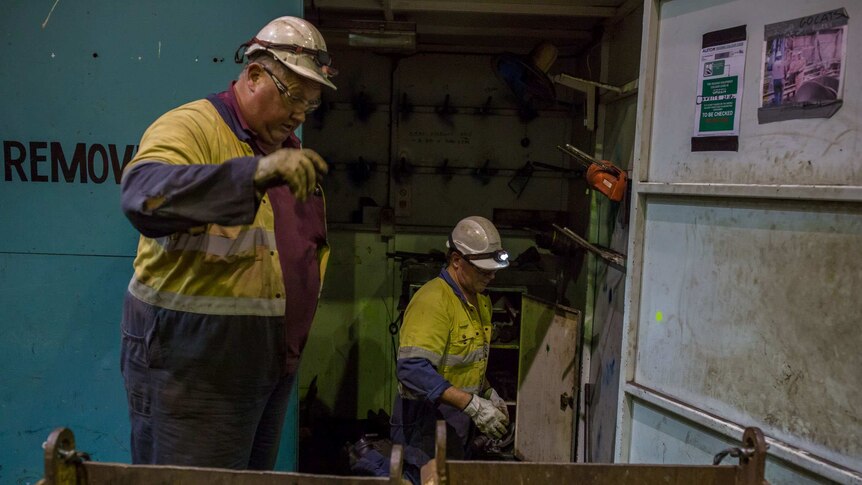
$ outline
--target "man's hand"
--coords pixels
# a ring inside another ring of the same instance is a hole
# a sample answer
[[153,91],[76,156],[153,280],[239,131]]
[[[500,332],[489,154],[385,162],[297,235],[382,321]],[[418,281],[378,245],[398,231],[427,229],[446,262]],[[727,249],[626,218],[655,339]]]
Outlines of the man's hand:
[[256,189],[262,192],[271,187],[284,184],[288,185],[291,191],[298,200],[303,201],[313,192],[319,178],[329,170],[327,164],[321,156],[311,149],[295,149],[283,148],[261,158],[254,175],[254,184]]
[[508,411],[508,407],[503,399],[499,395],[494,388],[490,388],[483,393],[486,398],[490,400],[493,405],[503,413],[506,417],[508,422],[509,416]]
[[474,422],[481,432],[494,438],[499,439],[506,433],[509,420],[492,402],[476,395],[473,395],[471,400],[463,410]]

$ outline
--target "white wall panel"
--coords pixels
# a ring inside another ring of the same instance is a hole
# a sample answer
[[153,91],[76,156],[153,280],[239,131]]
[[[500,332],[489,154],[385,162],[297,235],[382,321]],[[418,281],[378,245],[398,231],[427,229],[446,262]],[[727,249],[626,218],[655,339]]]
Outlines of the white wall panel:
[[862,401],[862,355],[858,351],[858,315],[862,314],[862,301],[857,296],[862,284],[862,210],[857,206],[817,203],[752,202],[715,200],[674,201],[658,199],[648,205],[638,347],[650,351],[637,353],[635,382],[741,424],[760,426],[766,433],[850,467],[862,468],[862,422],[854,418]]
[[[862,117],[862,101],[858,95],[862,90],[859,61],[862,50],[862,32],[855,21],[862,16],[862,2],[837,0],[749,1],[723,1],[694,0],[663,2],[656,75],[655,109],[654,120],[662,120],[653,127],[649,169],[649,179],[654,182],[702,182],[748,184],[807,184],[862,185],[862,164],[858,163],[860,136],[859,124]],[[762,93],[761,60],[763,49],[764,25],[811,15],[842,7],[846,9],[851,19],[848,30],[843,107],[830,119],[794,120],[760,125],[756,119]],[[746,24],[748,38],[740,125],[739,152],[690,152],[690,140],[693,132],[700,49],[703,33]]]

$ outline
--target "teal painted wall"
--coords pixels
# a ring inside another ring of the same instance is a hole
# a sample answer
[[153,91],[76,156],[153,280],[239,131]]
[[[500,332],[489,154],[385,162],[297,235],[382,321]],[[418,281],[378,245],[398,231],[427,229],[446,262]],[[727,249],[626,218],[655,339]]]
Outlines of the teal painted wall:
[[[81,2],[45,0],[31,1],[3,1],[0,33],[0,141],[3,145],[0,179],[0,483],[33,483],[42,476],[41,444],[54,426],[69,426],[76,434],[79,447],[101,461],[129,462],[128,424],[125,395],[119,370],[119,324],[122,296],[129,279],[138,236],[120,212],[118,179],[122,164],[130,158],[144,129],[160,114],[177,105],[225,88],[240,70],[232,58],[237,45],[251,37],[265,22],[279,15],[301,15],[302,1],[250,0],[242,3],[222,0],[118,2],[99,0]],[[296,407],[292,405],[278,466],[282,471],[295,469]]]

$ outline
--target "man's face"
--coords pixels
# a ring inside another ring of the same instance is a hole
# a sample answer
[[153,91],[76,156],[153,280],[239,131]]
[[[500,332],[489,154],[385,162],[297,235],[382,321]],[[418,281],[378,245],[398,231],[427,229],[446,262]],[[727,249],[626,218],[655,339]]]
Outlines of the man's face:
[[459,261],[455,268],[459,277],[459,283],[465,292],[476,294],[483,292],[494,278],[497,270],[487,270],[479,268],[468,260],[463,258],[460,254],[456,253],[455,257]]
[[301,77],[284,68],[269,68],[261,64],[254,63],[249,66],[249,82],[253,83],[255,90],[250,103],[246,121],[257,134],[264,149],[271,151],[280,147],[305,120],[307,111],[320,101],[321,84]]

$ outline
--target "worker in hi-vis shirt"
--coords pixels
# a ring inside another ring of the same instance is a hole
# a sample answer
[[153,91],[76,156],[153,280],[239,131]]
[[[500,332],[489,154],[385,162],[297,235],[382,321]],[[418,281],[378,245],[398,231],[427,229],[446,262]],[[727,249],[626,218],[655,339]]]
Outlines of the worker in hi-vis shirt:
[[475,429],[494,438],[500,438],[506,433],[509,420],[506,404],[485,378],[490,347],[492,306],[490,299],[484,292],[498,270],[508,266],[508,254],[502,248],[499,232],[488,219],[472,215],[460,221],[453,229],[447,242],[447,265],[436,278],[422,286],[413,296],[406,309],[400,335],[397,365],[399,392],[393,407],[391,435],[393,442],[405,445],[405,477],[418,484],[420,467],[434,456],[436,420],[445,419],[448,428],[447,455],[455,459],[469,459],[469,444]]
[[121,208],[141,235],[123,310],[121,364],[128,398],[133,463],[248,469],[273,469],[289,395],[317,305],[329,251],[327,241],[323,195],[318,182],[327,171],[327,164],[315,151],[303,148],[294,132],[318,105],[323,86],[335,88],[330,79],[335,73],[323,38],[316,28],[301,18],[281,17],[273,20],[237,50],[236,62],[249,58],[239,75],[224,91],[181,106],[162,115],[144,133],[136,156],[123,171]]

